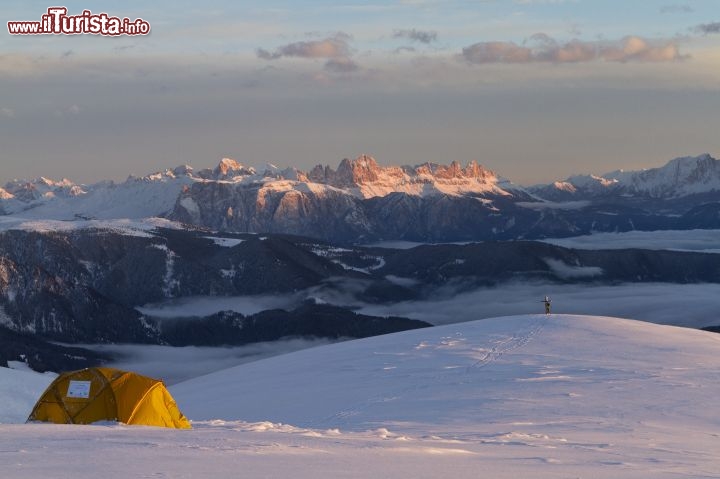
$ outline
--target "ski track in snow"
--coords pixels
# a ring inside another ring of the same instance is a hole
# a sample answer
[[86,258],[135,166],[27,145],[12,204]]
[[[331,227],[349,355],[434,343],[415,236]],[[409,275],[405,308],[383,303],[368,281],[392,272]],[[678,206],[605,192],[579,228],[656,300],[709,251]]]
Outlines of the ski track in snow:
[[485,356],[477,360],[474,364],[469,367],[467,372],[471,372],[472,370],[484,367],[501,358],[505,353],[522,347],[530,342],[536,335],[540,333],[544,326],[546,320],[549,320],[550,316],[546,316],[544,320],[539,318],[535,319],[532,328],[523,334],[514,334],[508,338],[497,341],[495,346],[487,352]]
[[[486,367],[499,360],[503,355],[526,345],[543,329],[544,323],[549,317],[544,318],[536,317],[526,331],[518,332],[509,336],[505,335],[492,340],[493,345],[491,349],[479,348],[473,348],[473,352],[479,352],[482,356],[466,367],[456,366],[446,366],[441,369],[419,384],[415,384],[390,393],[386,391],[381,394],[359,401],[346,409],[336,412],[318,421],[311,422],[313,428],[340,424],[351,418],[357,416],[374,404],[392,401],[400,401],[409,394],[429,388],[431,383],[446,382],[454,383],[465,382],[467,378],[457,378],[459,370],[462,376],[470,375],[475,370]],[[459,332],[457,335],[444,337],[434,345],[421,342],[414,348],[418,350],[427,348],[440,349],[455,349],[461,346],[467,346],[466,339]],[[394,369],[393,365],[385,368]]]

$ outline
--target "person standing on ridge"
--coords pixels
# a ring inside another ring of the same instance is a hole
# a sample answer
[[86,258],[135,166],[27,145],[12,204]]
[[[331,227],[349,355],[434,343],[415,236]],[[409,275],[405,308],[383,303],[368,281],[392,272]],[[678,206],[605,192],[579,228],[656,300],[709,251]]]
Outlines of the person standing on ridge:
[[545,307],[545,314],[548,315],[550,314],[551,306],[551,299],[546,295],[544,298],[543,302]]

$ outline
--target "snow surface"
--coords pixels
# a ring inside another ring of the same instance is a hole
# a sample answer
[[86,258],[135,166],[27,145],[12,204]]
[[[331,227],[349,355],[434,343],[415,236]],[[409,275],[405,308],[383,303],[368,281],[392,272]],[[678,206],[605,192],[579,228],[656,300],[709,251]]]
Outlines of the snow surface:
[[477,243],[472,241],[450,242],[440,242],[436,243],[426,242],[420,242],[401,240],[386,240],[360,245],[361,246],[370,248],[377,247],[375,248],[396,249],[410,249],[424,245],[464,245]]
[[172,210],[183,187],[190,185],[197,180],[188,176],[175,176],[167,172],[147,176],[142,178],[130,178],[123,183],[103,182],[87,186],[89,192],[76,196],[47,196],[30,203],[15,202],[9,212],[21,215],[26,218],[39,219],[75,220],[79,217],[95,219],[142,218],[162,215]]
[[[51,373],[43,374],[28,371],[23,368],[11,369],[0,367],[0,413],[0,424],[21,423],[25,421],[35,403],[42,393],[57,375]],[[0,454],[0,468],[4,464]],[[0,450],[4,450],[4,447],[0,446]],[[5,436],[5,432],[0,435]]]
[[231,238],[215,237],[207,236],[203,238],[212,240],[215,244],[219,246],[231,248],[238,245],[246,240],[235,238]]
[[[38,424],[0,424],[0,466],[4,477],[21,478],[72,477],[76,478],[115,477],[431,477],[555,478],[563,477],[663,478],[720,477],[720,418],[714,411],[720,388],[720,336],[711,333],[606,317],[527,315],[419,330],[326,346],[246,364],[179,384],[170,389],[183,412],[194,421],[192,431],[117,425],[74,426]],[[0,369],[0,399],[17,398],[18,387],[32,388],[38,397],[44,388],[36,380],[40,375]],[[33,404],[28,400],[25,411],[4,421],[21,423]]]
[[655,197],[678,197],[720,190],[720,162],[708,154],[704,154],[694,157],[681,157],[671,160],[662,167],[646,169],[639,171],[627,171],[619,170],[603,175],[603,180],[620,184],[629,188],[633,191],[645,193]]
[[550,209],[571,210],[578,210],[589,206],[592,202],[585,200],[579,201],[554,202],[550,201],[528,202],[517,202],[516,205],[524,208],[538,210]]
[[69,221],[48,219],[36,220],[15,216],[0,216],[0,231],[15,230],[33,231],[40,232],[76,231],[88,229],[104,230],[130,236],[150,237],[158,228],[179,229],[188,229],[185,225],[162,218],[152,217],[137,219],[86,220],[79,220]]

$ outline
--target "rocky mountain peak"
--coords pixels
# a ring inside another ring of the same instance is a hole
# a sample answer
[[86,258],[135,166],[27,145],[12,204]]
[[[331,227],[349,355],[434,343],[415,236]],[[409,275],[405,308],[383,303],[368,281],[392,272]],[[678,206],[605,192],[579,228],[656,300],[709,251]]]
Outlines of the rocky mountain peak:
[[193,176],[193,169],[191,166],[187,165],[182,165],[175,167],[172,171],[175,176]]
[[246,167],[237,161],[231,158],[223,158],[213,171],[214,177],[217,179],[228,179],[237,176],[255,174],[255,170],[250,167]]
[[42,176],[32,180],[15,180],[8,182],[3,190],[4,193],[0,192],[0,199],[7,199],[14,198],[20,201],[27,202],[31,202],[43,198],[50,198],[56,196],[75,196],[86,193],[80,186],[76,185],[70,180],[66,178],[56,181]]
[[404,168],[412,175],[430,176],[441,179],[474,179],[484,182],[497,180],[496,174],[479,164],[475,160],[471,160],[464,169],[458,161],[451,162],[450,165],[443,165],[435,163],[425,163],[410,169]]
[[631,192],[644,194],[654,197],[677,197],[695,193],[720,190],[720,161],[706,153],[695,157],[682,157],[671,160],[662,167],[636,171],[618,171],[604,175],[618,181]]
[[14,198],[14,195],[9,192],[3,188],[0,188],[0,199],[9,199]]
[[440,165],[435,172],[435,175],[437,178],[450,179],[460,178],[464,176],[464,172],[460,163],[454,160],[449,166]]
[[378,181],[382,169],[378,164],[375,159],[367,155],[361,155],[354,160],[344,159],[338,167],[335,177],[335,186],[343,187]]

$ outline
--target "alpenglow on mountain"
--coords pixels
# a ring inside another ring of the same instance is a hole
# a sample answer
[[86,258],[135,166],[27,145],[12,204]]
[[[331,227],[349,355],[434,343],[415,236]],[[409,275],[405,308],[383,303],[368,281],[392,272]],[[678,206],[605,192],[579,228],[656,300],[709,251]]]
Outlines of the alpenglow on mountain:
[[196,171],[188,165],[142,177],[129,177],[124,183],[104,182],[79,186],[69,180],[55,181],[45,178],[9,182],[0,191],[0,214],[28,219],[106,219],[160,217],[216,231],[286,233],[342,242],[364,242],[380,240],[447,241],[565,237],[596,232],[720,227],[720,162],[708,154],[674,159],[662,167],[638,171],[616,171],[601,176],[580,175],[546,185],[522,188],[473,161],[464,166],[455,161],[447,165],[429,163],[413,166],[380,166],[375,159],[364,154],[353,160],[345,159],[335,168],[319,165],[308,171],[271,165],[257,170],[225,157],[215,168]]

